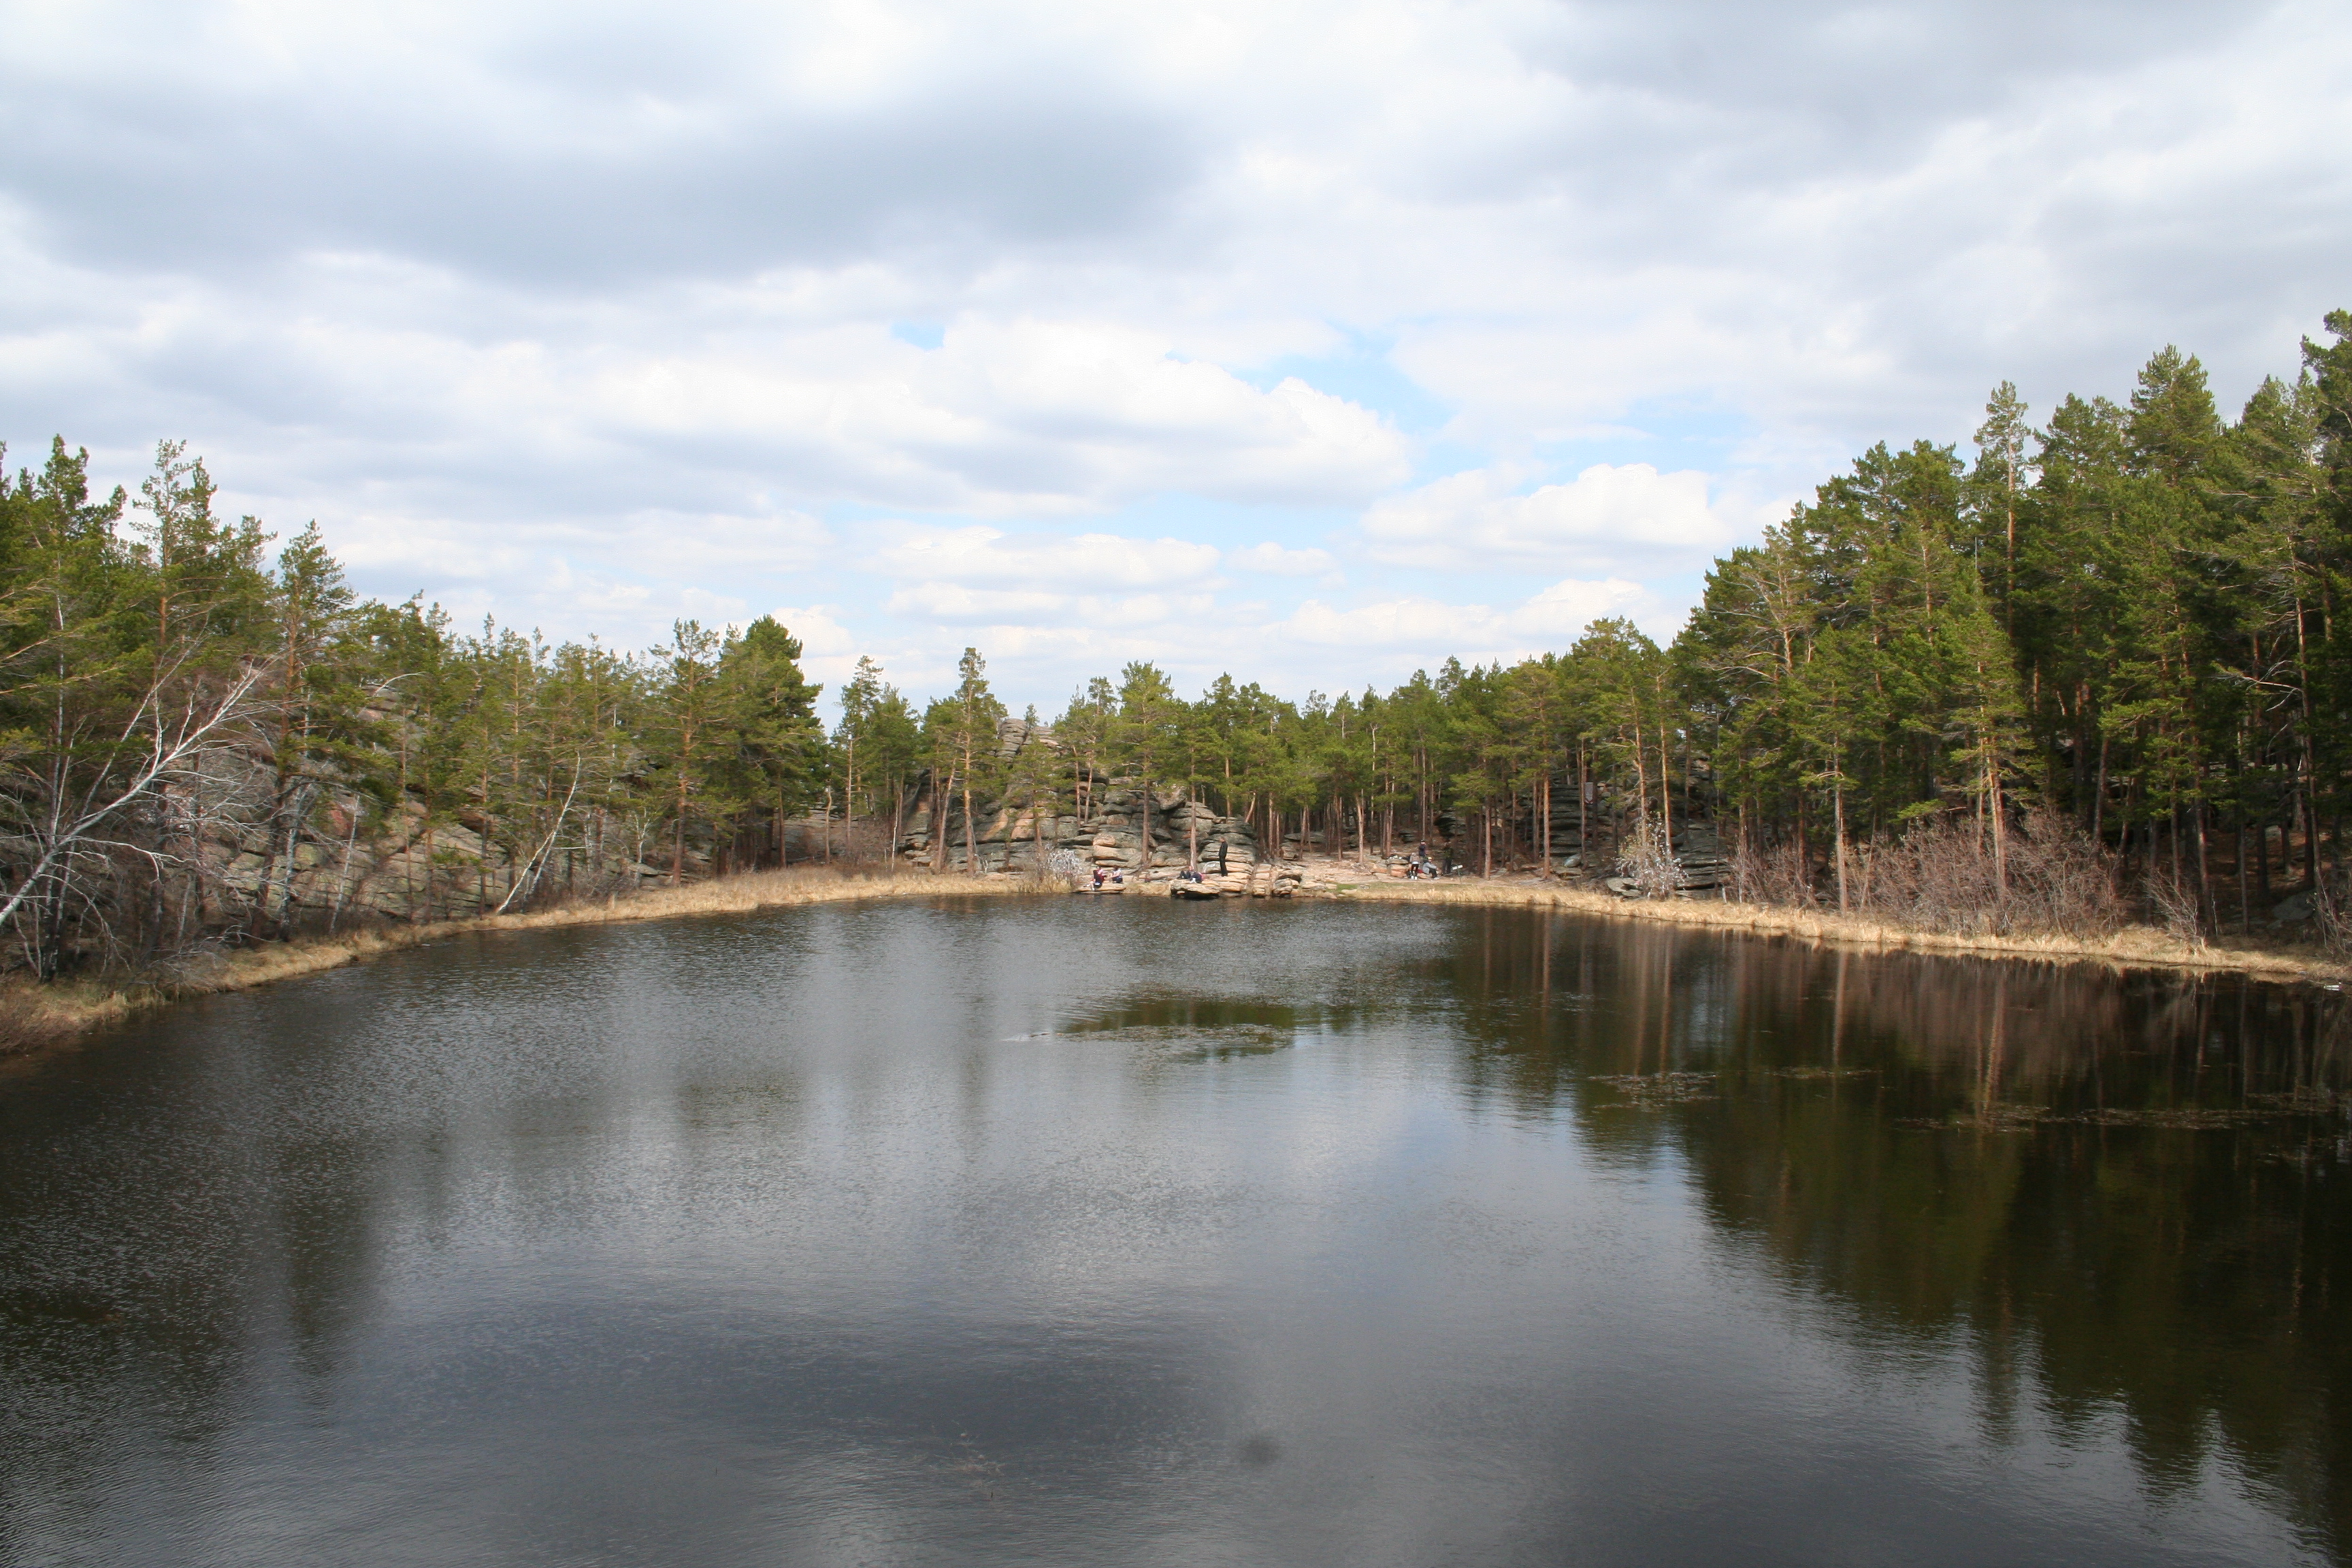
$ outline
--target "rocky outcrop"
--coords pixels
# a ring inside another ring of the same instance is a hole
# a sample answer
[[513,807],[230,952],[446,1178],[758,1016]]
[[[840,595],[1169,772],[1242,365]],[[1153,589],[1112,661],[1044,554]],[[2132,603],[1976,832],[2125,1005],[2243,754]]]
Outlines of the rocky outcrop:
[[[525,898],[560,892],[601,894],[629,889],[668,878],[667,859],[629,829],[636,825],[595,813],[575,814],[559,842],[508,847],[460,820],[427,824],[423,809],[410,803],[388,817],[368,821],[368,803],[355,796],[325,799],[314,806],[289,857],[282,837],[266,822],[244,826],[216,821],[199,847],[218,908],[210,911],[212,923],[240,921],[258,907],[268,921],[308,927],[328,921],[459,918],[493,911],[509,903],[520,881]],[[685,872],[689,878],[708,873],[708,846],[690,846]],[[655,866],[639,858],[651,850],[664,863]]]
[[[1144,843],[1145,796],[1139,788],[1113,786],[1097,795],[1087,817],[1069,813],[1033,811],[1015,803],[977,802],[971,837],[982,872],[1033,870],[1056,849],[1074,853],[1084,866],[1160,881],[1193,864],[1221,877],[1247,877],[1261,866],[1257,834],[1243,818],[1223,816],[1179,791],[1155,792],[1150,802],[1150,843]],[[922,866],[935,863],[933,800],[926,791],[911,813],[898,847],[901,858]],[[961,798],[951,795],[944,812],[945,863],[950,869],[968,869],[967,837]]]
[[[483,816],[477,801],[432,818],[414,796],[390,802],[341,780],[300,780],[281,806],[278,778],[261,760],[226,750],[206,758],[199,783],[165,798],[177,833],[165,847],[200,873],[165,891],[165,924],[184,942],[211,932],[306,931],[357,923],[468,917],[564,894],[599,897],[667,879],[667,843],[649,812],[604,810],[572,802],[557,832],[551,806],[503,826]],[[707,875],[712,863],[708,830],[688,841],[685,875]]]
[[[981,873],[1027,872],[1063,851],[1083,874],[1098,868],[1129,885],[1173,886],[1186,872],[1184,892],[1286,895],[1302,886],[1312,857],[1345,863],[1346,878],[1409,876],[1414,857],[1402,850],[1384,856],[1354,855],[1349,842],[1327,847],[1320,832],[1289,831],[1270,855],[1249,820],[1224,815],[1180,790],[1155,791],[1150,804],[1150,844],[1143,843],[1146,798],[1131,779],[1097,786],[1085,816],[976,798],[971,839]],[[1570,793],[1570,808],[1554,815],[1551,839],[1554,868],[1571,876],[1605,879],[1617,871],[1620,847],[1633,838],[1631,798],[1595,794],[1584,812],[1581,832]],[[928,785],[919,794],[895,849],[908,863],[967,870],[967,838],[961,792],[951,792],[943,808],[944,854],[932,839],[937,807]],[[1673,840],[1675,886],[1689,892],[1719,887],[1728,877],[1727,855],[1713,826],[1705,821],[1677,820]],[[1432,870],[1460,865],[1467,855],[1468,825],[1444,816],[1430,847]],[[1050,737],[1010,724],[1000,731],[1000,752],[1009,761],[1024,746]]]

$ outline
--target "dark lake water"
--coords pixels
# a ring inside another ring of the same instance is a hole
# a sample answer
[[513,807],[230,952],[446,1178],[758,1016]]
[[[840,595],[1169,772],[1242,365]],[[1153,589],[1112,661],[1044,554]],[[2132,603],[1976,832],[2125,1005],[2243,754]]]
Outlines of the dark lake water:
[[466,940],[262,993],[197,1002],[0,1079],[0,1562],[16,1564],[635,1564],[2311,1563],[2352,1562],[2352,1189],[2343,999],[2315,989],[1858,953],[1507,911],[1073,900],[863,907]]

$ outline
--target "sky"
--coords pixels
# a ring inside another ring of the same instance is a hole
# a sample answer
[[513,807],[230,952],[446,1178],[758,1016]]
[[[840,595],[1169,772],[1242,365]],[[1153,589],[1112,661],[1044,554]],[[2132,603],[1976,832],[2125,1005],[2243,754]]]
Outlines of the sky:
[[968,644],[1008,700],[1052,713],[1086,678],[1152,659],[1189,692],[1225,670],[1292,697],[1401,681],[1417,668],[1564,649],[1593,616],[1623,614],[1664,640],[1698,596],[1706,567],[1876,440],[1969,443],[1990,387],[2008,378],[2042,414],[2068,391],[2123,397],[2147,354],[2168,342],[2200,354],[2229,412],[2352,294],[2352,14],[2340,4],[1437,3],[596,5],[0,4],[0,437],[22,464],[60,435],[134,490],[159,438],[184,439],[223,485],[223,505],[289,536],[313,519],[365,593],[439,602],[456,616],[645,648],[683,616],[718,625],[777,615],[835,689],[861,653],[916,697],[946,689]]

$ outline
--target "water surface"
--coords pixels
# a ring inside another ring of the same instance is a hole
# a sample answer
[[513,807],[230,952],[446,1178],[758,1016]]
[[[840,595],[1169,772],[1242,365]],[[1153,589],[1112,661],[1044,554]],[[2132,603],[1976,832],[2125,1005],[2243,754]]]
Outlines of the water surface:
[[1512,911],[1076,900],[814,908],[742,918],[470,938],[265,992],[193,1003],[0,1080],[0,1561],[14,1563],[2241,1563],[2351,1562],[2352,1324],[2333,1287],[2348,1257],[2343,1006],[2317,989],[1839,952]]

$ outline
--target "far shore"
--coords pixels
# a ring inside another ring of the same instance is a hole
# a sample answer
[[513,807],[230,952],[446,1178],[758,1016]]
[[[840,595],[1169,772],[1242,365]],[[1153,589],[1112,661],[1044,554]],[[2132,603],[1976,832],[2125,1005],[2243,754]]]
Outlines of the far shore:
[[[1021,874],[967,875],[900,867],[806,867],[741,873],[677,887],[661,886],[522,913],[461,918],[424,924],[374,924],[331,936],[311,936],[221,952],[161,981],[70,981],[46,987],[21,982],[0,993],[0,1061],[30,1057],[96,1028],[184,997],[245,990],[326,971],[460,934],[607,924],[827,903],[914,898],[1065,896],[1062,889]],[[2106,937],[1956,934],[1821,910],[1740,903],[1706,897],[1640,901],[1523,873],[1485,879],[1397,879],[1348,859],[1319,858],[1285,866],[1299,877],[1297,899],[1547,910],[1612,919],[1785,937],[1870,949],[2102,963],[2116,967],[2238,973],[2267,980],[2338,984],[2352,977],[2352,967],[2310,947],[2264,945],[2258,940],[2221,935],[2197,948],[2158,929],[2134,925]],[[1127,896],[1162,894],[1170,885],[1156,879],[1127,884]]]
[[2166,968],[2194,972],[2232,972],[2281,982],[2309,981],[2337,984],[2352,977],[2352,967],[2313,948],[2269,946],[2253,938],[2218,935],[2198,948],[2158,928],[2132,925],[2105,937],[2029,934],[1978,935],[1937,931],[1827,910],[1751,904],[1704,897],[1643,900],[1528,876],[1401,881],[1374,874],[1302,886],[1300,895],[1465,906],[1552,909],[1605,918],[1697,927],[1865,947],[1961,955],[2101,963],[2122,968]]

